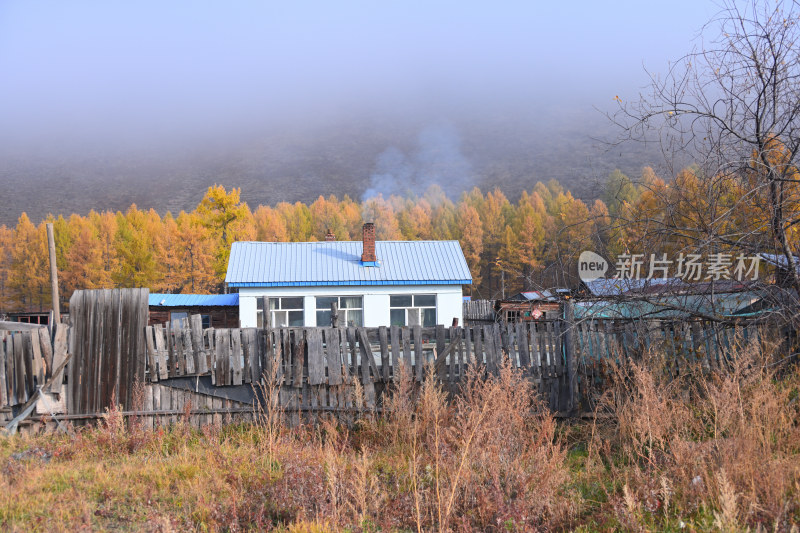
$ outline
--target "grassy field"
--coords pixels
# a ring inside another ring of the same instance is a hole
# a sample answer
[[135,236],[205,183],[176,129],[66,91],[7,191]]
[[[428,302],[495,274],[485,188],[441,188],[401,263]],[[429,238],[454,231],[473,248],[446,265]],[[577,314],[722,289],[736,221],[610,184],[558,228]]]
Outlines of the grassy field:
[[100,426],[67,434],[0,438],[0,528],[13,531],[105,530],[124,531],[434,531],[630,530],[635,531],[796,531],[800,520],[800,370],[782,365],[770,365],[746,349],[725,373],[689,369],[677,378],[667,379],[656,354],[637,364],[611,369],[614,382],[602,401],[597,421],[557,422],[533,398],[526,382],[506,367],[497,378],[482,379],[474,372],[459,399],[450,404],[431,378],[417,391],[407,379],[398,383],[387,418],[365,416],[346,428],[329,420],[313,427],[285,428],[280,411],[263,412],[258,424],[191,430],[185,422],[157,431],[147,430],[111,411]]

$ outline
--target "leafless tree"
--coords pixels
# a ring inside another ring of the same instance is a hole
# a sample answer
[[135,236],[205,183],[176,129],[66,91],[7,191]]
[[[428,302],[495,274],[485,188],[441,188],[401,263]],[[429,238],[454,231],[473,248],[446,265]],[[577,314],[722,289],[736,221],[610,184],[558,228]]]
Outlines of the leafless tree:
[[[730,0],[725,2],[717,16],[702,29],[697,48],[670,66],[665,75],[652,74],[648,88],[635,102],[619,102],[619,109],[610,116],[623,132],[621,141],[659,142],[667,156],[682,154],[697,164],[695,173],[702,182],[705,195],[701,202],[679,204],[683,191],[669,191],[672,206],[660,220],[648,220],[647,233],[653,243],[679,235],[683,243],[692,242],[698,253],[722,249],[742,251],[751,254],[770,251],[783,258],[791,285],[800,295],[797,249],[800,238],[800,177],[797,161],[800,149],[800,7],[797,2],[749,0],[746,4]],[[616,222],[622,226],[635,221],[621,219]]]

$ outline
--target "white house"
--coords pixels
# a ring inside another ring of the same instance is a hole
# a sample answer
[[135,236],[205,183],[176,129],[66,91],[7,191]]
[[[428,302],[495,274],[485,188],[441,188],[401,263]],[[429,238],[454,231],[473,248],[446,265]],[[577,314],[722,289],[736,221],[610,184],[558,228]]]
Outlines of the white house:
[[375,241],[373,223],[364,224],[364,241],[334,241],[289,243],[267,242],[237,242],[232,245],[226,278],[229,287],[239,289],[240,327],[261,327],[263,318],[263,297],[267,297],[272,326],[329,326],[331,322],[331,303],[338,303],[340,324],[373,327],[395,325],[451,325],[456,318],[462,324],[462,286],[472,283],[471,275],[458,241]]

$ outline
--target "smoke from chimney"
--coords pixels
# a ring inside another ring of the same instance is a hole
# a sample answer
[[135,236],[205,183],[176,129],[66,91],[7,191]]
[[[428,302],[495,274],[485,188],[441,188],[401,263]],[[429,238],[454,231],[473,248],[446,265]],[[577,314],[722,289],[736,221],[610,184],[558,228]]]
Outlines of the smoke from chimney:
[[390,147],[378,156],[369,187],[362,196],[362,202],[380,195],[387,199],[393,194],[403,196],[410,193],[421,195],[432,185],[439,185],[450,199],[455,199],[463,191],[469,191],[475,183],[475,177],[471,163],[461,151],[461,140],[456,128],[446,122],[425,127],[418,135],[416,148],[409,152],[404,152],[395,147]]
[[362,263],[373,263],[377,262],[375,247],[375,227],[374,223],[368,222],[363,225],[363,239],[362,258],[361,256]]

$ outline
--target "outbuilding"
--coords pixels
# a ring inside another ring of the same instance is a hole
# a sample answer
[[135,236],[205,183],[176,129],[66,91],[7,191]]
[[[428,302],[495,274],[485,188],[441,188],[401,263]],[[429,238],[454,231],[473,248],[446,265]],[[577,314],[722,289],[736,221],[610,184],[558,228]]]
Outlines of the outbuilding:
[[265,300],[267,302],[270,324],[274,326],[330,326],[332,303],[339,309],[339,325],[375,327],[394,325],[451,325],[456,318],[462,324],[462,287],[472,283],[470,272],[458,241],[375,241],[375,224],[368,223],[363,226],[363,241],[331,241],[290,243],[280,242],[237,242],[232,245],[226,278],[227,286],[239,292],[239,315],[241,327],[262,327]]
[[191,315],[201,314],[203,328],[235,328],[239,326],[238,305],[238,294],[169,294],[149,293],[149,325],[172,322],[187,318]]

